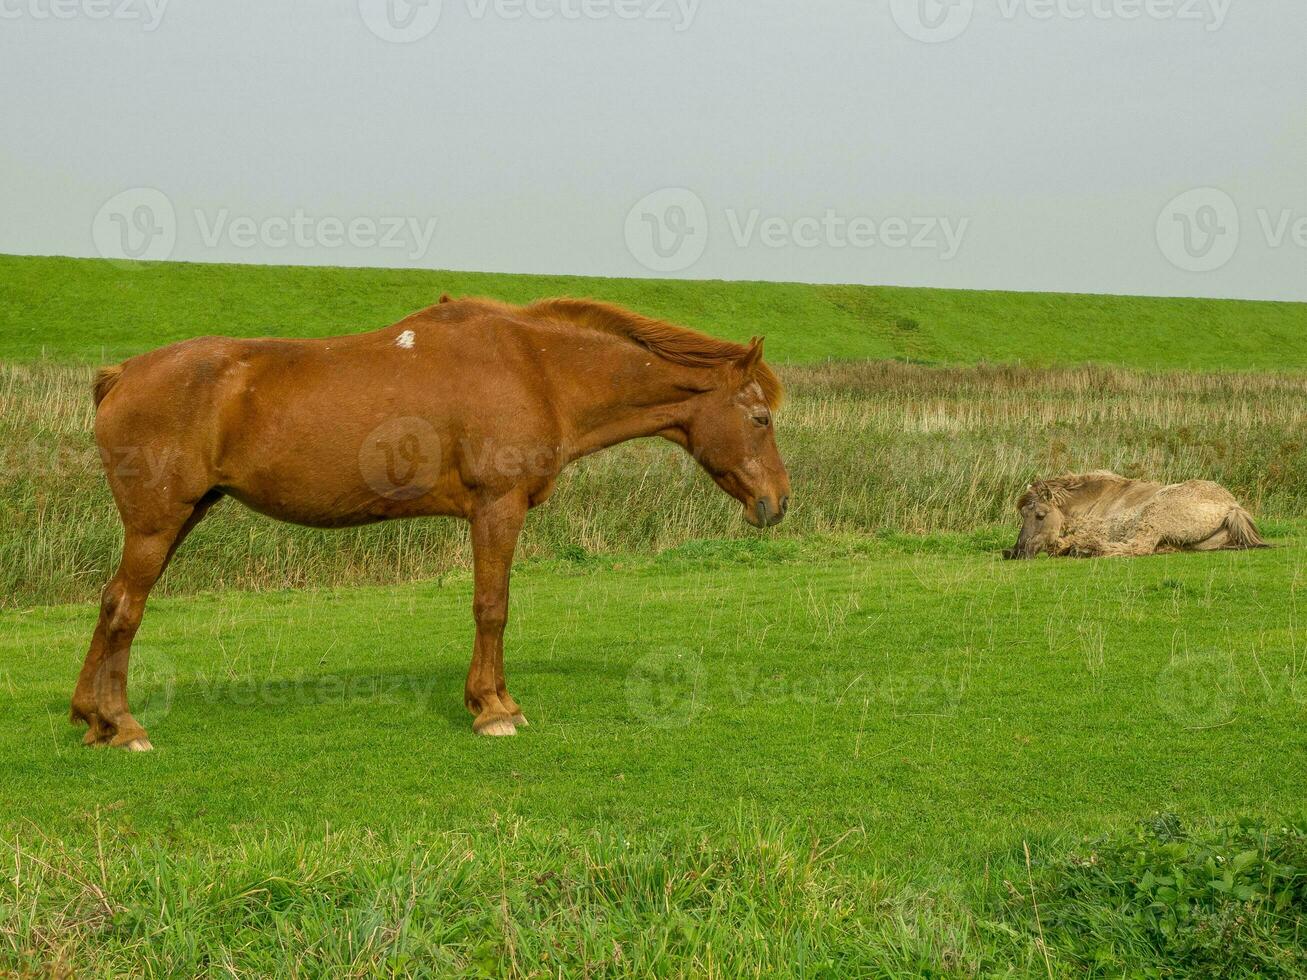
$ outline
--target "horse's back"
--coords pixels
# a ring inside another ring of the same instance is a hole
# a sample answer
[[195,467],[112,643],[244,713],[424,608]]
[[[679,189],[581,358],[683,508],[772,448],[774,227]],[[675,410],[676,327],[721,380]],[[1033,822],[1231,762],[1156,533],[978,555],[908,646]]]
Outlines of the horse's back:
[[1103,485],[1094,499],[1081,505],[1083,514],[1090,517],[1101,518],[1114,518],[1148,505],[1163,488],[1163,484],[1141,480],[1121,480]]
[[1199,479],[1194,479],[1171,485],[1164,488],[1167,495],[1179,500],[1188,500],[1237,504],[1237,500],[1231,492],[1222,485],[1212,481]]
[[246,394],[263,382],[266,395],[282,394],[293,397],[296,392],[333,373],[328,364],[337,363],[334,381],[343,373],[338,364],[353,351],[365,356],[361,348],[376,344],[383,330],[369,333],[322,338],[304,338],[203,336],[176,342],[136,356],[102,372],[106,381],[97,381],[97,412],[108,419],[149,417],[156,425],[174,417],[194,425],[204,410],[218,411],[229,396]]

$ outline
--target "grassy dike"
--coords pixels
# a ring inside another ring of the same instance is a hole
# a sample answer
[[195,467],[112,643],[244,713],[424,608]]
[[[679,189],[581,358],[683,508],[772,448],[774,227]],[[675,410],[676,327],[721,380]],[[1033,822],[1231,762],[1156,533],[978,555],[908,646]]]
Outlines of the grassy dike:
[[610,301],[735,340],[766,334],[770,359],[780,363],[817,363],[832,359],[903,359],[951,364],[987,362],[1063,365],[1090,362],[1151,369],[1258,370],[1307,368],[1307,304],[750,282],[623,279],[436,271],[167,263],[130,263],[83,259],[0,256],[0,360],[70,359],[103,364],[173,341],[203,334],[317,336],[379,328],[434,302],[442,292],[492,296],[515,303],[556,295],[587,296]]

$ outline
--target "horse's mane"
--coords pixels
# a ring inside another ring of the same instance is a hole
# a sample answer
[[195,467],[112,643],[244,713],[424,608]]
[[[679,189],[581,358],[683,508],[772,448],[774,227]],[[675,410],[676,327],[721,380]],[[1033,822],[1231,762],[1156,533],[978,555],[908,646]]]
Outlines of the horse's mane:
[[[627,339],[669,362],[694,367],[716,367],[739,361],[749,352],[750,347],[735,342],[714,338],[690,329],[636,313],[612,304],[588,299],[562,298],[543,299],[518,308],[492,299],[469,298],[451,301],[455,305],[466,303],[486,310],[567,322],[585,329],[595,330]],[[758,383],[769,406],[776,410],[783,398],[783,387],[778,377],[768,365],[760,361],[752,368],[752,379]]]
[[1061,476],[1038,480],[1031,484],[1018,502],[1019,509],[1032,502],[1040,501],[1057,505],[1064,504],[1070,497],[1087,492],[1099,491],[1108,486],[1121,488],[1135,481],[1106,470],[1098,470],[1080,474],[1066,474]]

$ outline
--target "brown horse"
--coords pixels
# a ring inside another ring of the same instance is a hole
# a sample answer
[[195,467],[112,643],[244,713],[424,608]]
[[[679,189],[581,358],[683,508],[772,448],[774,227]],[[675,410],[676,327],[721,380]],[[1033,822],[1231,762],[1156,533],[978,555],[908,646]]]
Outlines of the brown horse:
[[284,521],[328,528],[431,515],[459,516],[471,522],[476,638],[464,694],[476,733],[509,736],[528,722],[506,687],[502,647],[512,555],[527,511],[547,500],[563,467],[575,459],[636,437],[661,436],[685,448],[723,490],[742,503],[746,520],[761,528],[778,522],[788,509],[789,479],[775,443],[772,415],[783,395],[777,377],[762,360],[762,340],[737,345],[597,302],[555,298],[521,308],[483,299],[448,300],[376,332],[313,340],[201,338],[170,345],[100,371],[95,382],[95,435],[126,534],[121,564],[103,592],[99,620],[72,699],[71,717],[90,726],[84,742],[147,751],[152,745],[127,706],[129,653],[149,592],[186,536],[221,497],[230,496],[257,511]]

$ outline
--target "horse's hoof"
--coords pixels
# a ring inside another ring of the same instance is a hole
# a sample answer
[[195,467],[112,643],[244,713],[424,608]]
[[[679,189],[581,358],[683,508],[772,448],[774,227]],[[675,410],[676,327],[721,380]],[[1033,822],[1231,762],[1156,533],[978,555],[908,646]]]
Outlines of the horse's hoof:
[[512,716],[511,721],[517,727],[528,727],[529,723],[523,713],[519,712]]
[[120,728],[117,734],[113,736],[109,743],[112,747],[135,752],[151,751],[153,747],[148,738],[147,734],[139,726],[133,725],[129,728]]
[[507,718],[500,717],[489,720],[479,725],[474,724],[474,731],[477,735],[495,737],[510,736],[516,733],[514,722]]

